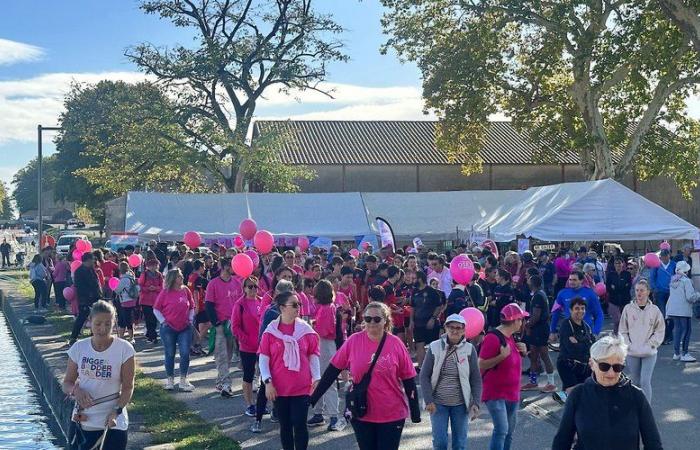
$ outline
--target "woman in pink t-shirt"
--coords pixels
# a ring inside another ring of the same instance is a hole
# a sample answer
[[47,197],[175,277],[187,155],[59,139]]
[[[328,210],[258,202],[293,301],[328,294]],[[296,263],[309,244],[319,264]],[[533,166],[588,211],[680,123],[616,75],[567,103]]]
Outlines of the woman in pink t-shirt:
[[168,390],[174,390],[174,366],[176,344],[179,348],[180,360],[180,374],[179,389],[188,392],[194,391],[194,387],[187,379],[193,333],[193,326],[195,307],[192,295],[188,288],[183,285],[183,275],[179,269],[172,269],[167,274],[165,281],[165,288],[158,294],[153,309],[153,313],[161,324],[160,335],[163,342],[165,365],[167,379],[164,388]]
[[258,287],[258,278],[251,276],[244,280],[244,295],[233,306],[231,321],[231,330],[234,336],[238,339],[239,345],[241,362],[243,367],[242,390],[247,407],[245,411],[246,416],[255,417],[256,413],[252,384],[255,377],[255,367],[257,362],[258,334],[260,326],[261,300],[257,295]]
[[308,445],[308,430],[306,422],[309,404],[309,394],[316,386],[320,377],[319,354],[319,336],[308,324],[299,318],[300,301],[294,292],[284,292],[274,297],[280,311],[280,317],[269,324],[263,333],[259,349],[259,363],[261,376],[264,381],[267,400],[274,401],[280,428],[280,436],[284,450],[306,450]]
[[351,421],[360,450],[398,450],[400,443],[402,430],[410,409],[411,420],[415,423],[420,422],[420,412],[415,381],[416,371],[404,343],[390,332],[392,326],[390,310],[384,303],[372,302],[365,307],[363,318],[365,329],[350,336],[332,359],[311,399],[311,404],[316,404],[325,392],[335,381],[341,370],[349,368],[354,382],[359,382],[368,371],[383,338],[385,339],[384,345],[378,356],[367,390],[367,413],[362,417],[349,417]]
[[500,324],[494,331],[487,333],[482,343],[479,356],[479,366],[483,379],[482,400],[486,405],[494,423],[494,427],[489,448],[497,450],[506,450],[510,449],[516,422],[516,415],[520,397],[521,357],[526,355],[526,344],[514,341],[513,334],[521,330],[524,318],[529,316],[528,312],[523,311],[517,303],[511,303],[504,306],[500,313]]

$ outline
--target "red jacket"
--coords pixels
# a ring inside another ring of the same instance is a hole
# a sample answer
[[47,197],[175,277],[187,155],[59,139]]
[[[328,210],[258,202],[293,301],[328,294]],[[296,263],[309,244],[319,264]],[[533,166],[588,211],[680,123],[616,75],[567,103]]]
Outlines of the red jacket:
[[[163,288],[164,281],[163,276],[160,272],[155,272],[155,273],[145,270],[138,279],[138,283],[141,288],[139,302],[140,305],[153,306],[159,293]],[[154,290],[149,289],[152,287],[158,288]]]

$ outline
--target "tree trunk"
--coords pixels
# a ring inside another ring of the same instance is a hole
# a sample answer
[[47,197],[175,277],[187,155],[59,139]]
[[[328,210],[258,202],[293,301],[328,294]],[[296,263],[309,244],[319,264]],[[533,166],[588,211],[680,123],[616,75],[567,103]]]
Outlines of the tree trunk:
[[588,175],[590,179],[597,180],[614,177],[614,173],[610,148],[603,123],[603,119],[591,89],[589,82],[577,82],[571,87],[571,91],[592,142],[594,168],[593,172]]
[[691,42],[696,51],[700,54],[700,17],[694,7],[685,5],[682,0],[659,0],[660,7],[666,15],[686,36]]

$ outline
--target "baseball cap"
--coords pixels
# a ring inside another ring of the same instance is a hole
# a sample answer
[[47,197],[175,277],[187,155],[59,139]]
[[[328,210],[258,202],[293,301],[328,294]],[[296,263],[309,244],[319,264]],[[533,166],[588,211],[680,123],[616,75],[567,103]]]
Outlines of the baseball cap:
[[508,321],[525,318],[529,317],[529,312],[523,311],[521,307],[516,303],[510,303],[503,307],[500,314],[501,320]]
[[457,314],[452,314],[446,318],[445,324],[452,322],[456,322],[462,324],[466,326],[466,320],[461,315]]
[[522,257],[522,258],[525,262],[529,262],[533,261],[534,258],[532,252],[528,250],[528,251],[523,252]]
[[577,253],[587,253],[587,248],[585,246],[581,246],[578,250]]
[[662,256],[670,256],[670,251],[666,249],[662,249],[659,253]]

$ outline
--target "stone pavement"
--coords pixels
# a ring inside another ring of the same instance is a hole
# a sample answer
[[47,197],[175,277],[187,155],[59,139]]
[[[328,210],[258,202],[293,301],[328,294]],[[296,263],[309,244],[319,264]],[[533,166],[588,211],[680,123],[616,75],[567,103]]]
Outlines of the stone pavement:
[[[664,346],[661,350],[653,379],[654,398],[652,403],[666,449],[697,449],[696,436],[697,420],[700,416],[700,363],[685,364],[671,360],[672,346]],[[192,393],[177,392],[172,394],[182,400],[207,420],[217,423],[225,433],[240,442],[243,448],[262,450],[278,449],[280,445],[277,425],[269,421],[268,416],[263,420],[263,434],[254,434],[247,430],[253,419],[243,415],[244,406],[240,390],[241,371],[233,368],[235,397],[228,399],[221,398],[213,389],[216,372],[211,356],[191,359],[190,374],[191,382],[198,388]],[[561,407],[548,396],[537,393],[524,393],[512,450],[549,449],[560,419]],[[326,432],[325,427],[312,428],[309,449],[346,450],[357,448],[350,425],[343,432]],[[161,345],[149,346],[140,336],[137,340],[138,361],[144,373],[157,379],[163,379],[164,375],[162,349]],[[404,429],[401,449],[432,449],[430,425],[428,414],[424,412],[422,422],[418,424],[408,423]],[[492,427],[490,416],[483,406],[481,416],[469,425],[469,449],[487,449]],[[691,352],[700,357],[700,331],[695,331],[691,346]],[[557,354],[552,352],[551,357],[555,360]]]

